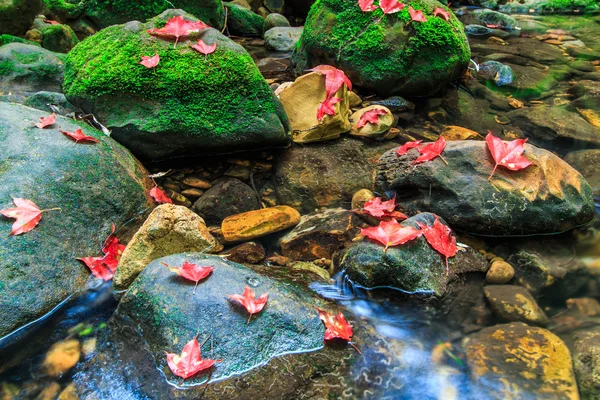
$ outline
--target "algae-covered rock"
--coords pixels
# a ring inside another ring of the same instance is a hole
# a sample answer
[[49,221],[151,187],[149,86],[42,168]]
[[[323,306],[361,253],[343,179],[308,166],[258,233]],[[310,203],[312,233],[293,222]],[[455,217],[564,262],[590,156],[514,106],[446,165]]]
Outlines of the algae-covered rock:
[[50,25],[42,30],[43,38],[42,46],[46,49],[61,53],[68,53],[79,41],[79,40],[70,26],[62,24],[58,24],[54,25]]
[[438,158],[432,161],[415,165],[411,164],[418,155],[418,150],[412,150],[402,157],[398,157],[395,151],[389,151],[380,158],[377,167],[376,188],[383,193],[390,190],[398,192],[399,203],[405,211],[414,212],[418,210],[434,212],[447,220],[453,228],[475,234],[498,236],[508,236],[559,233],[590,222],[594,215],[594,205],[591,189],[583,177],[565,162],[551,152],[526,144],[524,155],[535,164],[520,171],[510,171],[501,167],[497,168],[492,179],[488,181],[495,164],[485,143],[480,141],[456,141],[447,143],[443,155],[448,165]]
[[[19,105],[0,102],[0,210],[13,207],[12,196],[30,199],[42,209],[60,207],[60,211],[45,212],[39,225],[25,235],[9,236],[13,219],[0,218],[0,306],[4,312],[0,322],[0,337],[44,315],[72,294],[84,287],[89,275],[89,269],[75,258],[100,254],[101,244],[110,233],[113,222],[118,228],[131,221],[130,227],[138,225],[134,217],[154,206],[146,192],[150,185],[146,171],[128,151],[102,133],[82,123],[58,116],[53,126],[42,131],[33,125],[49,113]],[[74,131],[79,128],[99,140],[96,144],[75,144],[58,130]]]
[[514,285],[487,285],[484,289],[484,293],[489,304],[496,315],[503,320],[507,322],[522,322],[534,325],[542,325],[547,322],[547,318],[545,314],[531,295],[525,288]]
[[573,360],[575,373],[581,394],[583,399],[596,399],[600,397],[600,328],[593,328],[588,330],[579,331],[574,334],[574,343]]
[[19,37],[8,34],[0,34],[0,46],[2,46],[11,43],[20,43],[39,46],[39,43]]
[[0,4],[0,33],[4,34],[18,35],[22,35],[28,30],[36,16],[42,9],[42,0],[3,0]]
[[374,90],[381,95],[398,94],[410,96],[425,96],[462,77],[469,63],[470,50],[462,25],[449,9],[449,23],[442,18],[433,16],[434,9],[444,5],[434,0],[417,0],[409,3],[414,9],[422,10],[427,22],[412,22],[407,7],[397,13],[384,15],[380,8],[372,12],[363,12],[354,1],[318,0],[312,6],[306,21],[304,31],[294,55],[295,68],[297,73],[320,64],[333,65],[343,70],[354,84]]
[[[145,24],[136,22],[108,27],[81,42],[67,56],[64,92],[69,101],[96,116],[112,133],[112,137],[143,159],[152,160],[286,146],[289,142],[289,124],[283,108],[256,67],[248,53],[241,47],[214,29],[205,29],[180,42],[175,50],[173,42],[150,36],[148,29],[164,25],[169,17],[180,14],[190,21],[196,18],[177,10],[170,10]],[[210,44],[217,43],[216,51],[208,56],[200,54],[189,46],[200,39]],[[139,64],[142,55],[153,55],[157,53],[161,56],[157,68],[149,69]]]
[[486,9],[478,9],[474,10],[472,14],[475,19],[484,25],[491,25],[498,28],[509,30],[513,30],[517,26],[515,19],[508,15],[499,12]]
[[227,28],[230,34],[242,36],[261,36],[263,32],[264,18],[255,13],[251,10],[234,3],[223,3],[228,11],[227,24]]

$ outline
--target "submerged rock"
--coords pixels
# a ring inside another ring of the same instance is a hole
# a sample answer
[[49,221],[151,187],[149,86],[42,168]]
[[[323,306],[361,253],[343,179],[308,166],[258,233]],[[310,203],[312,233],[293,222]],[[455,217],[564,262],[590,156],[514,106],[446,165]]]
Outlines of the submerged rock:
[[449,22],[433,15],[434,9],[444,5],[434,0],[419,0],[411,2],[411,7],[423,11],[427,22],[410,23],[408,7],[397,13],[384,16],[380,8],[372,12],[362,12],[354,1],[318,0],[312,6],[306,21],[304,31],[294,56],[295,68],[297,73],[320,64],[333,65],[343,70],[355,85],[374,90],[379,95],[399,94],[405,96],[426,96],[462,77],[467,68],[470,56],[470,50],[462,25],[449,9]]
[[575,373],[581,394],[583,399],[595,399],[600,397],[600,328],[595,328],[589,330],[579,331],[574,334],[574,341],[573,360]]
[[[53,126],[42,131],[33,125],[49,113],[19,105],[0,102],[0,203],[0,209],[13,208],[12,196],[30,199],[41,209],[58,207],[62,210],[44,213],[40,224],[32,231],[20,236],[8,236],[14,220],[2,217],[0,221],[0,280],[3,284],[0,306],[5,311],[0,322],[0,337],[44,315],[72,294],[84,288],[90,274],[88,268],[75,258],[99,255],[101,245],[110,232],[112,222],[119,228],[153,206],[147,192],[150,186],[146,171],[128,151],[102,133],[87,126],[59,116]],[[101,142],[94,144],[75,144],[57,129],[72,131],[80,128]],[[134,219],[131,225],[135,230],[137,223]]]
[[478,65],[479,69],[476,74],[487,80],[493,80],[498,87],[499,87],[511,84],[515,79],[515,74],[511,67],[496,61],[486,61]]
[[492,179],[488,179],[495,165],[485,142],[477,141],[447,142],[443,155],[449,166],[438,158],[432,161],[413,165],[419,151],[413,150],[400,157],[393,151],[389,151],[379,159],[375,187],[382,192],[396,191],[401,208],[409,212],[424,210],[436,213],[448,221],[453,228],[475,234],[495,236],[505,236],[559,233],[587,223],[593,219],[594,207],[591,189],[583,177],[565,162],[551,152],[526,144],[524,155],[535,164],[520,171],[511,171],[498,167]]
[[535,300],[527,290],[522,287],[514,285],[487,285],[484,289],[485,296],[495,314],[501,319],[508,322],[522,322],[534,325],[544,325],[547,321],[547,317]]
[[[172,42],[151,36],[146,30],[162,25],[170,16],[181,15],[188,20],[197,20],[193,16],[177,10],[169,10],[145,24],[133,22],[104,29],[78,44],[67,56],[64,89],[67,99],[87,112],[91,112],[112,132],[112,136],[141,158],[150,160],[286,146],[289,142],[289,124],[283,108],[254,64],[250,56],[243,48],[213,29],[205,29],[179,42],[176,51]],[[216,51],[206,57],[189,47],[199,39],[211,44],[217,43]],[[160,54],[161,60],[156,69],[149,69],[139,64],[141,55],[151,55]]]
[[590,185],[594,193],[600,193],[600,150],[592,149],[590,150],[582,150],[570,152],[565,156],[564,160],[583,175],[583,176]]
[[531,327],[522,323],[511,323],[486,328],[467,337],[462,343],[467,356],[467,362],[476,385],[480,385],[489,399],[522,398],[559,398],[577,400],[579,396],[573,370],[570,352],[562,340],[549,331],[538,327]]
[[501,260],[496,261],[491,263],[490,269],[486,272],[486,282],[492,284],[502,284],[507,283],[514,277],[515,273],[514,268],[510,264],[505,261]]
[[225,177],[218,181],[199,198],[194,204],[194,208],[201,217],[210,225],[219,224],[227,217],[232,215],[254,210],[260,209],[260,204],[256,194],[252,188],[237,178]]

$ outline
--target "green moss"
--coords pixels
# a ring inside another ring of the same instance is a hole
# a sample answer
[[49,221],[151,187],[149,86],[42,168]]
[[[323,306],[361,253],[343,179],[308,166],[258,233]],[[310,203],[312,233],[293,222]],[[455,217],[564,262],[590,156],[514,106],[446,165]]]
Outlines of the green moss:
[[5,45],[11,43],[21,43],[34,45],[39,46],[39,44],[19,37],[7,34],[1,34],[0,37],[0,46]]
[[59,24],[46,26],[42,31],[43,35],[43,47],[49,50],[57,52],[65,53],[71,50],[79,41],[71,27],[67,25]]
[[261,36],[263,32],[264,18],[250,10],[233,3],[224,3],[228,10],[228,29],[233,34],[247,36]]
[[60,0],[43,0],[44,8],[49,11],[50,14],[58,16],[69,19],[73,19],[77,18],[82,11],[85,0],[76,0],[72,1]]

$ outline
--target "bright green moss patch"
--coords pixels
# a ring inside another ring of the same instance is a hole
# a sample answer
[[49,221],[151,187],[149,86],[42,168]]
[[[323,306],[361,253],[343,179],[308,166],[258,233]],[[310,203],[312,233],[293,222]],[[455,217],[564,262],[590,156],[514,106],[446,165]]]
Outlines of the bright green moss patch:
[[29,44],[39,46],[39,44],[19,37],[7,34],[1,34],[0,37],[0,46],[11,43],[16,43],[14,42]]

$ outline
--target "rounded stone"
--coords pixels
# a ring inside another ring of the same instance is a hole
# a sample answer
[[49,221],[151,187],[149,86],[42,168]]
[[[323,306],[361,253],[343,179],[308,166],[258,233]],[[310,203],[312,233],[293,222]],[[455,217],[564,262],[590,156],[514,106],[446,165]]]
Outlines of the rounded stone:
[[73,30],[70,26],[62,24],[46,26],[42,31],[43,36],[42,47],[51,51],[62,53],[68,53],[79,41]]
[[273,233],[281,231],[294,226],[298,224],[300,220],[300,214],[293,208],[286,206],[276,206],[257,210],[251,211],[240,214],[233,215],[224,219],[221,226],[223,236],[226,242],[233,243],[231,242],[247,241]]
[[515,273],[514,268],[510,264],[505,261],[496,261],[491,264],[490,268],[486,274],[486,282],[492,284],[504,284],[508,282],[513,278]]
[[272,28],[277,27],[290,27],[290,24],[286,17],[278,13],[272,13],[267,15],[264,21],[263,32],[266,32]]
[[361,189],[354,193],[352,197],[351,206],[353,210],[359,210],[363,208],[365,203],[370,200],[374,198],[375,196],[371,190],[367,189]]

